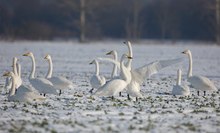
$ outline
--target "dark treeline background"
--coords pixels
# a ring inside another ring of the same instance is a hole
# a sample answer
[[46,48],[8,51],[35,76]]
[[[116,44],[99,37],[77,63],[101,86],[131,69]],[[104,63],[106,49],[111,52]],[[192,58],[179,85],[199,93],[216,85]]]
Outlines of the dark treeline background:
[[86,39],[120,38],[139,39],[177,39],[215,41],[216,35],[216,9],[215,11],[216,0],[85,0],[85,7],[80,8],[81,0],[0,0],[0,39],[29,39],[33,40],[44,39],[65,39],[80,38],[80,33],[82,26],[80,29],[80,14],[81,10],[85,10],[85,35]]

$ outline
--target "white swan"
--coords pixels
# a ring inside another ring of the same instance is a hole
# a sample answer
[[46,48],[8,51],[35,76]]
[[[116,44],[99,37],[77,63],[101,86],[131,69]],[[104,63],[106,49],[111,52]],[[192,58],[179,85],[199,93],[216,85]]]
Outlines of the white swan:
[[48,74],[47,72],[46,79],[47,79],[52,82],[53,86],[58,89],[60,90],[59,95],[61,95],[61,90],[67,89],[70,88],[68,89],[73,89],[74,87],[73,83],[65,78],[60,76],[52,76],[53,68],[52,59],[50,55],[49,54],[45,56],[44,59],[46,59],[48,61],[49,65]]
[[130,72],[125,70],[126,68],[124,64],[124,60],[127,58],[132,58],[128,56],[129,55],[123,54],[121,58],[120,64],[121,72],[120,71],[121,78],[116,79],[114,78],[107,82],[95,92],[95,95],[100,96],[112,96],[112,97],[114,96],[125,89],[130,82],[131,80],[131,76]]
[[15,82],[16,75],[12,72],[7,72],[2,76],[6,76],[8,77],[10,76],[12,80],[12,87],[8,96],[8,100],[11,101],[27,102],[40,101],[42,101],[46,99],[45,97],[41,96],[34,92],[30,91],[23,91],[25,90],[29,90],[29,88],[25,87],[27,86],[21,85],[17,90],[15,94],[15,84],[16,80]]
[[22,86],[22,80],[19,74],[19,70],[17,69],[20,69],[18,63],[17,62],[18,60],[15,56],[13,59],[13,65],[12,63],[13,68],[13,72],[15,75],[15,86],[16,90],[21,84]]
[[218,91],[218,90],[213,83],[213,82],[210,81],[207,77],[195,75],[192,75],[192,63],[193,63],[192,59],[192,55],[190,50],[186,50],[182,52],[182,53],[187,55],[189,59],[189,65],[187,77],[188,78],[187,80],[192,86],[192,87],[196,89],[199,96],[199,91],[204,91],[204,95],[206,95],[206,91]]
[[35,64],[35,60],[34,56],[32,52],[28,52],[28,53],[22,55],[25,56],[29,56],[31,58],[32,62],[32,70],[29,77],[29,81],[31,84],[40,94],[44,94],[45,97],[45,94],[58,94],[52,83],[48,80],[44,78],[35,78],[35,71],[36,67]]
[[173,88],[172,93],[172,95],[181,95],[186,96],[190,95],[190,91],[188,86],[186,85],[181,85],[181,77],[182,73],[181,75],[182,71],[179,69],[178,68],[177,75],[177,80],[176,84]]
[[95,64],[95,74],[91,77],[90,82],[90,83],[92,87],[92,89],[88,92],[92,93],[93,89],[96,88],[97,89],[104,85],[106,82],[106,80],[104,76],[100,76],[99,73],[99,64],[97,60],[93,60],[90,64]]
[[[15,57],[14,56],[12,66],[14,74],[15,74],[15,84],[16,90],[22,83],[21,74],[20,76],[21,70],[20,65],[17,61],[19,60]],[[10,77],[6,77],[5,85],[4,88],[8,90],[9,89],[11,88],[12,84],[12,79]]]
[[[117,66],[118,65],[114,64],[113,69],[111,74],[111,78],[113,78],[118,77],[118,73]],[[113,55],[113,60],[118,61],[118,56],[117,51],[113,50],[109,52],[105,55]]]
[[[145,80],[146,79],[151,77],[149,76],[153,76],[152,75],[157,73],[162,69],[171,65],[178,63],[182,61],[182,58],[178,58],[178,59],[165,60],[155,61],[153,62],[138,68],[134,69],[132,69],[131,65],[132,59],[129,59],[127,63],[126,64],[126,69],[124,70],[130,70],[132,79],[130,83],[128,84],[126,92],[128,93],[128,98],[129,100],[130,98],[129,96],[136,97],[136,101],[138,97],[141,98],[143,97],[140,91],[140,86]],[[118,61],[108,58],[97,58],[101,61],[105,61],[110,62],[116,64],[119,69],[120,69],[120,64]],[[131,48],[131,44],[128,40],[128,42],[124,44],[127,44],[129,52],[128,56],[133,56],[132,47]]]

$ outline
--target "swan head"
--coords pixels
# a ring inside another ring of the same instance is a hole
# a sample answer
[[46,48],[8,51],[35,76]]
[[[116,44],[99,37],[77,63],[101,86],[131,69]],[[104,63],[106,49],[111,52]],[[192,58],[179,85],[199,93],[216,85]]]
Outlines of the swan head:
[[191,54],[191,52],[188,48],[187,50],[183,51],[182,54],[188,54],[186,55]]
[[13,62],[11,67],[14,67],[12,66],[16,65],[17,61],[18,61],[20,60],[16,57],[13,57]]
[[94,60],[93,61],[88,64],[94,64],[98,61]]
[[107,53],[105,54],[108,55],[116,55],[116,52],[117,51],[113,50]]
[[126,41],[128,42],[122,42],[125,44],[129,46],[131,46],[131,45],[130,41]]
[[133,58],[127,55],[128,54],[124,54],[123,53],[122,58],[134,59]]
[[49,60],[51,59],[51,57],[48,53],[44,58],[44,59]]
[[28,52],[28,53],[23,54],[23,56],[33,56],[33,53],[32,52]]
[[14,76],[14,73],[12,72],[5,72],[3,75],[3,76],[8,77]]

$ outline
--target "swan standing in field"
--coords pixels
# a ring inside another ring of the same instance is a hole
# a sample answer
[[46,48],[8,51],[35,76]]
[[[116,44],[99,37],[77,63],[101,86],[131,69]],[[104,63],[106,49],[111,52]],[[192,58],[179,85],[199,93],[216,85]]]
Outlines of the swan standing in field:
[[197,90],[197,94],[199,95],[199,91],[203,91],[204,93],[204,95],[206,95],[206,91],[218,91],[218,90],[215,86],[213,82],[210,81],[207,77],[201,76],[192,75],[192,63],[193,65],[192,55],[190,50],[186,50],[182,52],[182,53],[187,55],[189,59],[189,65],[187,77],[188,78],[187,80],[192,86],[194,88]]
[[[155,61],[146,65],[143,66],[135,69],[132,69],[131,65],[132,61],[132,59],[128,59],[128,62],[125,64],[126,68],[125,70],[128,71],[130,70],[132,79],[131,78],[131,82],[128,84],[126,92],[128,93],[128,99],[130,99],[130,96],[135,97],[136,97],[136,100],[138,100],[138,98],[142,98],[143,97],[140,91],[140,85],[142,85],[145,80],[145,79],[149,78],[154,74],[158,73],[160,70],[164,68],[180,62],[183,60],[180,58],[176,58],[178,59],[165,60]],[[101,58],[97,58],[101,61],[107,61],[115,64],[120,70],[120,64],[118,61],[111,59]],[[128,56],[133,57],[132,46],[131,48],[131,43],[128,41],[129,42],[125,43],[128,47],[129,52]]]
[[130,82],[131,80],[131,74],[130,72],[125,70],[126,68],[124,64],[124,60],[127,58],[132,58],[128,56],[129,55],[123,54],[121,58],[120,65],[121,70],[120,72],[120,76],[121,74],[120,78],[114,78],[107,82],[95,92],[95,95],[100,96],[112,96],[112,98],[117,94],[125,89]]
[[45,94],[58,94],[52,83],[48,80],[44,78],[35,78],[35,71],[36,67],[35,64],[35,60],[34,56],[32,52],[28,52],[28,53],[22,55],[25,56],[29,56],[31,58],[32,62],[32,70],[29,77],[29,81],[31,84],[40,94],[44,94],[45,97]]
[[65,78],[60,76],[52,76],[53,68],[52,59],[50,55],[47,55],[43,58],[46,59],[48,61],[49,65],[48,74],[47,72],[46,79],[48,79],[51,83],[52,81],[53,86],[58,89],[60,90],[59,95],[61,95],[61,90],[67,89],[68,88],[73,89],[74,87],[73,83]]
[[42,101],[46,99],[46,98],[42,96],[35,93],[36,92],[28,91],[30,89],[23,85],[20,85],[15,94],[16,87],[15,89],[16,75],[12,72],[5,72],[3,76],[11,77],[12,81],[12,87],[8,96],[8,100],[11,101],[27,102],[38,101]]
[[96,88],[97,89],[104,85],[106,82],[106,80],[104,76],[100,76],[99,73],[99,62],[97,60],[93,60],[90,64],[95,64],[95,74],[91,77],[90,81],[90,85],[91,83],[92,89],[88,92],[92,93],[93,89]]
[[181,75],[182,71],[179,69],[178,68],[177,75],[177,80],[176,84],[173,88],[172,93],[172,95],[181,95],[186,96],[190,95],[190,91],[188,86],[186,85],[181,85],[181,77],[182,73]]

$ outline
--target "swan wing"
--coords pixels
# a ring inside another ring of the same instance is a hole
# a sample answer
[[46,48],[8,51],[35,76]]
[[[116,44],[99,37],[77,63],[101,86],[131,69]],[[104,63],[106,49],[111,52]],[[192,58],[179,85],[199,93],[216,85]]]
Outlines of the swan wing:
[[210,81],[207,77],[201,76],[195,76],[197,75],[193,76],[189,78],[188,79],[188,80],[195,89],[198,89],[206,91],[207,90],[212,90],[217,91],[217,89],[214,84],[214,83]]
[[32,86],[36,89],[41,93],[44,93],[57,94],[56,90],[53,86],[53,85],[49,80],[42,78],[33,78],[35,79],[31,79],[29,80]]
[[109,62],[114,64],[118,66],[117,67],[120,71],[120,62],[115,60],[111,58],[105,58],[99,57],[96,59],[100,62]]
[[65,78],[63,77],[59,77],[61,76],[57,77],[52,77],[47,79],[52,82],[52,84],[60,89],[70,88],[68,87],[73,86],[73,83]]
[[17,89],[16,95],[17,94],[18,94],[26,92],[33,92],[29,87],[22,85]]
[[176,58],[178,59],[164,60],[156,61],[148,64],[136,69],[132,70],[131,71],[132,76],[133,80],[137,81],[138,83],[142,84],[146,78],[148,78],[154,74],[158,73],[160,70],[164,68],[180,62],[183,61],[183,58]]
[[120,79],[116,79],[112,80],[108,82],[107,81],[105,85],[104,85],[95,92],[95,95],[102,96],[111,96],[115,95],[124,90],[127,85],[128,84],[124,81]]

